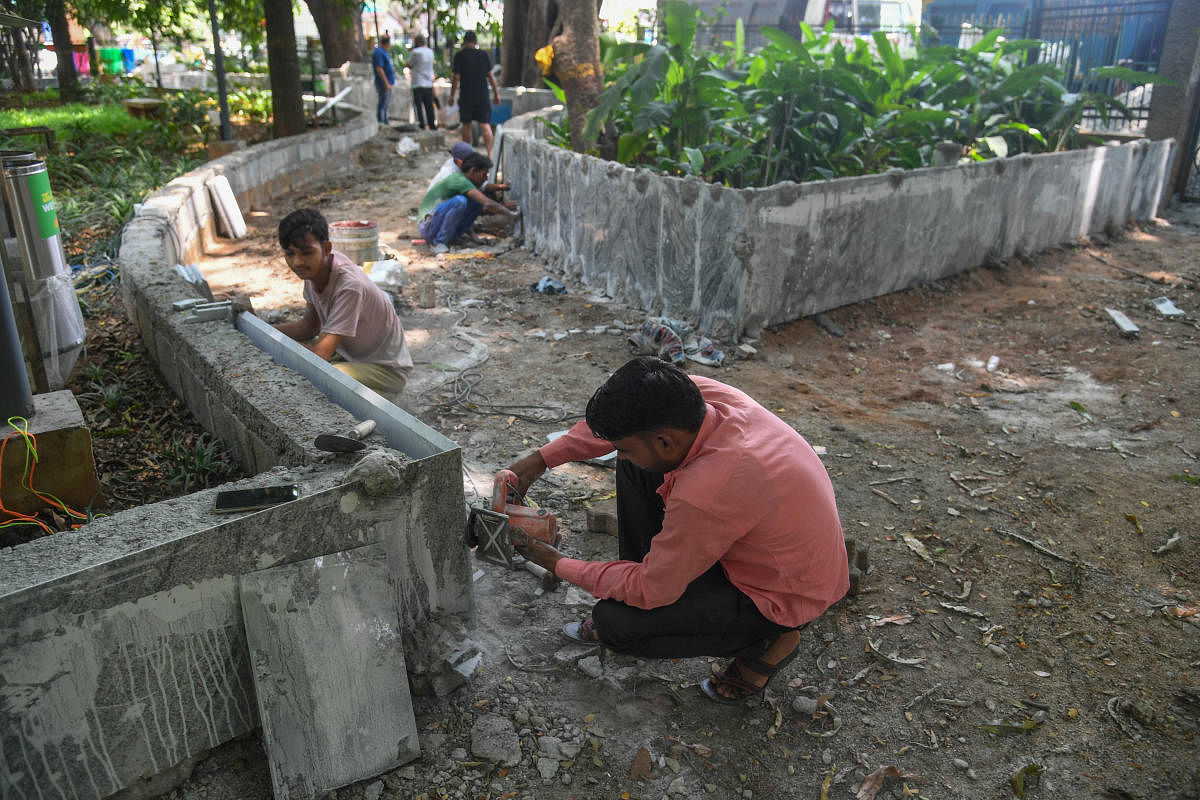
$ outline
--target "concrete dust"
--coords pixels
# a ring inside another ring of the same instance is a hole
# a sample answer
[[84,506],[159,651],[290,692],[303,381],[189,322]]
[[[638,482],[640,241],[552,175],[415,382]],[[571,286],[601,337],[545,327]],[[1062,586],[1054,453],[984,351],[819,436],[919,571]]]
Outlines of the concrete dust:
[[[719,661],[644,661],[569,644],[557,630],[587,613],[587,598],[565,587],[543,595],[534,576],[479,562],[475,586],[479,626],[469,635],[485,656],[473,682],[444,698],[414,697],[423,756],[403,769],[334,792],[337,798],[500,798],[819,797],[852,797],[878,767],[894,766],[909,777],[887,778],[876,797],[998,798],[1011,796],[1010,777],[1032,763],[1042,767],[1040,778],[1026,777],[1026,797],[1200,798],[1195,756],[1200,718],[1200,571],[1200,460],[1200,229],[1181,216],[1084,247],[1060,249],[829,312],[843,338],[803,320],[764,332],[752,360],[732,356],[724,368],[688,367],[747,391],[818,446],[833,481],[846,534],[871,550],[862,593],[838,604],[802,633],[802,656],[773,681],[765,697],[731,709],[705,700],[696,686]],[[578,418],[591,391],[629,355],[618,324],[637,325],[650,311],[609,303],[571,280],[561,297],[530,293],[530,285],[554,270],[505,240],[438,259],[412,244],[415,207],[442,153],[400,159],[386,132],[356,154],[364,168],[355,178],[249,213],[250,236],[201,264],[214,284],[255,294],[257,308],[296,311],[300,284],[277,267],[274,228],[282,214],[312,204],[332,219],[375,219],[413,277],[398,303],[418,368],[406,402],[411,412],[463,446],[469,499],[489,494],[491,475]],[[571,464],[548,473],[530,495],[560,516],[569,555],[615,558],[615,540],[585,531],[586,508],[613,491],[609,468]],[[270,781],[255,740],[220,747],[171,798],[268,798]],[[1143,329],[1139,339],[1122,339],[1104,308],[1122,309]],[[1165,294],[1186,312],[1182,321],[1161,319],[1145,302]],[[418,286],[436,285],[437,307],[418,308]],[[1170,552],[1153,553],[1176,532],[1183,537]],[[906,541],[920,541],[931,560],[920,558]],[[1166,281],[1138,278],[1109,264]]]

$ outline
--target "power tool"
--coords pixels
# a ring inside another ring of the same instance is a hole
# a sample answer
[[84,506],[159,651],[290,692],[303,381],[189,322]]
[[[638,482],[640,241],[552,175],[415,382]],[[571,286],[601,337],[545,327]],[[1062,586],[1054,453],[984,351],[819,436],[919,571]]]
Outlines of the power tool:
[[500,470],[494,479],[490,508],[477,505],[471,507],[467,530],[468,545],[476,548],[476,557],[514,569],[514,550],[511,539],[511,530],[515,529],[556,547],[560,540],[557,518],[546,510],[532,507],[525,502],[517,475],[509,470]]

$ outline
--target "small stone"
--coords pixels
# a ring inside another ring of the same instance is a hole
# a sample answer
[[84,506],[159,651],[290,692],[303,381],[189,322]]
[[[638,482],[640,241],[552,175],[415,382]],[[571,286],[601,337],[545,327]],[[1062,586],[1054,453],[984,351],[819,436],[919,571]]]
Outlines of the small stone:
[[481,759],[498,762],[507,766],[512,766],[518,763],[521,757],[520,743],[511,721],[506,718],[493,714],[484,714],[477,719],[471,730],[471,753]]
[[821,752],[821,757],[823,764],[828,765],[832,763],[833,756],[830,750],[826,749]]
[[579,668],[588,676],[594,678],[599,678],[603,673],[603,666],[598,656],[592,656],[578,661]]
[[952,762],[955,767],[961,770],[967,770],[970,766],[968,762],[960,758],[954,758]]
[[565,772],[561,776],[560,781],[565,785],[570,785],[572,781],[572,774]]
[[556,737],[550,736],[543,736],[537,741],[539,752],[547,757],[557,759],[561,758],[561,740]]
[[463,748],[460,747],[453,750],[450,755],[451,759],[458,761],[463,761],[467,759],[467,751]]
[[366,786],[363,795],[364,800],[378,800],[382,795],[384,789],[384,785],[382,781],[376,781]]
[[988,644],[987,648],[994,654],[1002,657],[1008,655],[1004,648],[999,645],[992,643],[994,644]]
[[966,776],[973,781],[978,780],[978,776],[974,770],[970,768],[966,770]]
[[674,779],[669,785],[667,791],[669,795],[683,796],[687,796],[689,791],[686,785],[686,779],[682,776],[681,776]]
[[553,778],[557,772],[559,767],[558,761],[554,759],[543,757],[538,757],[536,765],[538,770],[542,778],[547,781]]
[[792,707],[797,713],[810,715],[815,713],[818,709],[818,704],[816,699],[805,696],[797,696],[792,703]]

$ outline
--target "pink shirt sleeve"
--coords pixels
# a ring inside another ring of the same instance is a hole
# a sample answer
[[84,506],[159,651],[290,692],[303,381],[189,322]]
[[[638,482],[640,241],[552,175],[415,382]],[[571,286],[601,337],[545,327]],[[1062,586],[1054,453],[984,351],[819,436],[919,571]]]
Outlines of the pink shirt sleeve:
[[606,440],[596,438],[585,422],[581,420],[572,427],[568,433],[540,448],[539,452],[549,469],[571,461],[583,461],[605,455],[614,450],[612,444]]
[[710,514],[682,501],[668,499],[663,530],[652,538],[649,552],[642,562],[620,561],[585,561],[568,558],[559,559],[555,571],[558,576],[585,589],[599,599],[613,599],[639,608],[648,609],[669,605],[679,599],[690,583],[710,568],[749,527],[748,519],[739,522],[714,520]]

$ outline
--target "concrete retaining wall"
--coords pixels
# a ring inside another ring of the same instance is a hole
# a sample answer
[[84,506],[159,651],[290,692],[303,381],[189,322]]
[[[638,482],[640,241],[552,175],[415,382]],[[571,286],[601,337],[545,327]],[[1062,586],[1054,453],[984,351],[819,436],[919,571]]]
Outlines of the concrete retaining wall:
[[281,471],[249,481],[257,484],[295,481],[301,485],[301,500],[233,518],[212,513],[213,490],[155,504],[94,522],[77,532],[49,537],[6,551],[0,586],[0,796],[8,798],[101,798],[126,789],[134,796],[153,796],[169,787],[172,770],[210,749],[259,725],[238,592],[239,576],[268,567],[367,545],[385,548],[391,575],[402,579],[398,606],[401,625],[411,629],[432,613],[467,610],[471,598],[466,548],[440,536],[452,525],[461,528],[461,498],[455,515],[438,508],[437,494],[462,487],[457,454],[399,464],[381,492],[377,480],[358,481],[338,467]]
[[[346,126],[263,144],[221,158],[170,183],[150,198],[124,232],[120,254],[124,300],[166,382],[183,398],[200,423],[224,441],[250,472],[285,466],[247,481],[258,485],[294,480],[303,486],[302,500],[235,518],[213,516],[211,490],[129,511],[4,552],[0,564],[0,798],[58,798],[145,797],[163,792],[207,749],[258,726],[237,590],[241,574],[362,545],[384,548],[399,626],[405,638],[420,636],[428,621],[450,614],[469,618],[473,610],[470,553],[466,545],[461,452],[454,443],[359,385],[345,386],[346,377],[250,316],[239,320],[240,331],[227,320],[188,325],[170,304],[193,293],[174,271],[174,264],[195,259],[215,230],[205,181],[213,175],[226,174],[243,208],[284,191],[308,185],[350,165],[347,152],[376,133],[373,118]],[[311,447],[317,433],[347,430],[366,415],[376,419],[390,449],[377,449],[347,474],[344,463]],[[438,655],[409,651],[410,666]],[[254,344],[261,341],[285,366]]]
[[560,149],[539,140],[539,126],[527,117],[505,128],[504,174],[523,209],[526,243],[536,254],[561,260],[564,273],[612,297],[667,316],[689,318],[712,336],[729,340],[781,323],[1027,252],[1032,252],[1154,216],[1173,142],[1138,142],[1082,150],[802,184],[785,183],[762,189],[735,190],[696,179],[668,177]]

